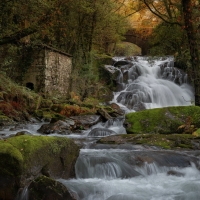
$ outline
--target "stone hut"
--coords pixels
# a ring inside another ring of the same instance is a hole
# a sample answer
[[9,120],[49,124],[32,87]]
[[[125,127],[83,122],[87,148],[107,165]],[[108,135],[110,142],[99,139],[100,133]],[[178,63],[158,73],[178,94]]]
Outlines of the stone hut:
[[32,52],[31,57],[32,61],[30,66],[27,70],[24,76],[23,83],[25,86],[37,92],[40,92],[46,94],[57,96],[62,96],[67,95],[69,91],[70,81],[70,77],[72,69],[72,57],[71,55],[51,47],[46,45],[36,45],[38,46],[34,48],[33,54]]

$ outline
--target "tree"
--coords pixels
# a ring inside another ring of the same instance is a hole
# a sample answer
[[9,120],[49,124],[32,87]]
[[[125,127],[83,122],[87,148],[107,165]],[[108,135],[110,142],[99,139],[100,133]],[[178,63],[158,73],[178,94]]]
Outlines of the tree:
[[192,66],[192,72],[191,77],[193,81],[194,85],[195,93],[195,105],[200,106],[200,64],[198,48],[197,41],[196,32],[194,28],[194,24],[192,16],[193,5],[194,5],[191,0],[182,0],[182,4],[184,16],[185,25],[185,29],[187,33],[188,40],[190,49],[191,62]]
[[173,25],[175,24],[178,25],[186,30],[188,41],[189,51],[190,53],[192,70],[189,69],[189,75],[193,82],[194,87],[195,91],[195,105],[200,106],[200,86],[199,88],[200,82],[199,78],[200,76],[200,65],[198,47],[197,30],[195,30],[195,21],[193,18],[193,10],[199,5],[199,1],[195,3],[193,0],[182,0],[181,2],[177,0],[162,0],[158,1],[150,0],[143,0],[145,5],[147,6],[149,10],[163,21],[166,23]]
[[[56,48],[73,55],[73,76],[74,82],[83,81],[77,85],[86,87],[92,85],[95,80],[99,79],[94,76],[94,66],[92,62],[92,56],[95,52],[103,54],[103,53],[107,53],[110,44],[115,43],[121,39],[126,30],[127,24],[127,20],[123,15],[122,9],[126,0],[71,0],[34,0],[30,1],[26,0],[5,0],[0,6],[1,13],[0,14],[0,68],[8,72],[10,76],[14,75],[17,69],[22,68],[24,72],[28,67],[29,62],[24,62],[23,58],[29,58],[32,50],[35,44],[45,43]],[[82,88],[79,90],[84,94],[84,89]]]
[[149,39],[150,48],[149,51],[150,55],[174,55],[175,57],[179,62],[186,61],[185,59],[188,59],[187,52],[189,52],[185,49],[188,49],[187,35],[185,30],[181,27],[177,25],[172,25],[168,23],[163,22],[161,23],[155,27]]
[[43,0],[38,0],[40,1],[35,0],[31,1],[28,4],[27,0],[11,1],[7,0],[0,4],[0,11],[1,9],[0,18],[0,24],[1,28],[0,33],[0,45],[7,44],[16,43],[20,41],[20,39],[32,34],[40,30],[46,26],[47,26],[54,12],[52,12],[53,8],[51,4],[47,1]]

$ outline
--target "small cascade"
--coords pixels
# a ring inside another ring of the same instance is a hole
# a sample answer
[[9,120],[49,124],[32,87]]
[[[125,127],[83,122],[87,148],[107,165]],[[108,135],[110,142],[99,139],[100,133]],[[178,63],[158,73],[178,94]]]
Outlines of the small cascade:
[[110,135],[114,135],[117,134],[113,131],[105,128],[96,128],[92,129],[89,133],[88,136],[98,136],[102,137]]
[[170,199],[174,200],[179,199],[200,199],[200,193],[198,189],[200,182],[200,173],[196,166],[196,164],[190,163],[191,159],[189,156],[177,153],[156,151],[152,152],[146,151],[133,151],[114,149],[107,150],[83,149],[81,152],[76,164],[76,171],[77,179],[68,180],[60,179],[58,180],[62,183],[69,189],[78,200],[102,200],[123,199],[127,200],[132,199],[144,200],[155,199],[163,200],[164,199]]
[[118,79],[118,83],[120,86],[115,94],[113,101],[122,107],[126,112],[137,111],[147,109],[163,107],[174,106],[185,106],[190,105],[194,98],[193,89],[188,83],[187,74],[180,70],[174,67],[173,57],[168,57],[165,59],[158,59],[153,61],[143,57],[139,57],[130,61],[131,65],[129,64],[121,66],[117,66],[120,71]]
[[144,151],[140,151],[120,149],[110,149],[109,151],[105,149],[100,150],[94,149],[82,149],[76,164],[76,174],[77,178],[106,178],[104,179],[111,178],[129,178],[142,175],[143,176],[160,173],[166,173],[169,171],[176,171],[178,168],[189,167],[191,162],[198,164],[196,159],[193,159],[189,156],[173,152],[169,152],[151,151],[150,152]]
[[21,190],[23,191],[20,191],[16,199],[17,200],[29,200],[29,195],[28,186],[26,186]]
[[102,137],[110,135],[121,134],[126,134],[126,130],[123,125],[124,121],[124,117],[118,117],[116,118],[112,118],[108,120],[104,123],[101,122],[97,124],[90,128],[92,129],[88,131],[88,130],[84,132],[84,134],[91,137],[92,136],[98,136]]

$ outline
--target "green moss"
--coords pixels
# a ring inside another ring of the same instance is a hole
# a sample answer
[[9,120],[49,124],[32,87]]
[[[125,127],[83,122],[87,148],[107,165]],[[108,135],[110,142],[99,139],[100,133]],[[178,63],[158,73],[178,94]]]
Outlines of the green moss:
[[23,160],[23,158],[21,153],[18,149],[14,147],[9,143],[8,144],[7,140],[3,141],[5,140],[1,140],[0,143],[0,154],[8,154],[12,155],[12,157],[20,161],[21,163]]
[[22,172],[23,162],[24,161],[23,156],[20,151],[20,150],[16,148],[12,145],[6,141],[2,140],[0,142],[0,170],[1,172],[6,170],[6,172],[14,175],[18,175]]
[[126,123],[130,124],[127,130],[128,133],[159,133],[163,134],[176,133],[179,126],[186,123],[189,116],[191,120],[190,124],[191,123],[196,127],[200,127],[200,107],[192,106],[183,106],[181,107],[174,107],[160,108],[141,111],[140,112],[130,113],[126,115]]
[[196,130],[192,135],[197,136],[195,137],[200,137],[200,128]]
[[196,149],[196,147],[193,142],[195,139],[198,143],[200,140],[200,138],[198,142],[197,140],[198,138],[192,135],[188,134],[123,134],[121,135],[109,136],[101,139],[97,142],[99,143],[110,144],[122,144],[127,143],[143,145],[154,146],[160,147],[164,149]]
[[40,110],[36,110],[34,113],[34,116],[39,118],[42,119],[49,121],[53,118],[58,118],[60,117],[61,119],[61,115],[58,115],[60,114],[53,112],[55,111],[51,111],[50,109],[38,109]]
[[193,148],[191,140],[192,141],[194,138],[196,138],[191,135],[183,134],[174,134],[170,135],[156,134],[148,134],[151,136],[147,138],[149,139],[147,140],[142,139],[143,144],[146,144],[155,146],[159,146],[166,149],[183,148],[191,149]]
[[[35,153],[36,152],[38,152],[38,150],[43,149],[43,148],[48,146],[52,153],[59,153],[57,152],[61,150],[60,149],[67,145],[70,140],[67,138],[54,137],[42,136],[36,136],[22,135],[24,136],[14,137],[9,139],[8,142],[21,151],[22,154],[25,159],[25,160]],[[55,152],[55,148],[59,149]]]
[[[0,155],[7,155],[8,159],[5,163],[9,163],[10,159],[14,158],[19,164],[23,169],[25,171],[32,167],[33,167],[34,164],[39,166],[43,166],[53,160],[55,156],[59,155],[64,148],[69,148],[71,144],[71,146],[74,151],[74,154],[72,151],[71,162],[72,162],[75,157],[75,153],[77,149],[71,139],[58,137],[39,136],[35,136],[23,135],[22,136],[12,137],[5,141],[0,141]],[[16,167],[14,166],[12,161],[11,163],[12,167]],[[67,160],[69,159],[68,157]]]

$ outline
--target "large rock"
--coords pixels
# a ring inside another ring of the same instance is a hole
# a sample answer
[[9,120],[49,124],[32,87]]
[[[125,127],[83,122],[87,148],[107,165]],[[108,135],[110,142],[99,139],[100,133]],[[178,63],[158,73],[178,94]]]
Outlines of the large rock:
[[65,119],[54,122],[47,124],[43,124],[38,131],[39,132],[45,134],[53,134],[55,133],[65,135],[70,134],[72,131],[79,130],[87,129],[93,125],[101,121],[101,116],[99,115],[82,115],[78,116],[72,116],[69,118],[65,118]]
[[121,60],[114,63],[115,68],[116,67],[120,67],[126,65],[133,64],[129,61],[127,60]]
[[97,113],[98,113],[102,116],[104,120],[108,120],[112,118],[112,116],[106,111],[107,110],[103,108],[99,108],[97,111]]
[[5,200],[11,200],[15,199],[18,190],[29,184],[33,180],[39,176],[44,175],[48,176],[52,178],[64,178],[66,179],[75,176],[75,172],[74,167],[76,160],[79,154],[79,147],[70,139],[61,137],[33,136],[24,135],[10,138],[6,140],[0,140],[0,199]]
[[66,135],[71,133],[71,130],[75,123],[73,120],[68,119],[68,120],[66,119],[65,121],[61,120],[54,122],[55,123],[43,124],[37,131],[44,134],[52,134],[56,133],[59,134]]
[[101,121],[101,116],[97,115],[81,115],[77,116],[71,116],[70,119],[74,120],[75,124],[73,128],[74,130],[77,129],[87,129],[93,125],[94,125]]
[[39,200],[37,199],[44,200],[75,200],[75,198],[73,198],[67,189],[63,184],[52,179],[48,177],[44,176],[40,176],[31,183],[29,187],[29,200]]
[[[192,131],[200,127],[200,107],[194,106],[182,106],[180,107],[173,107],[159,108],[141,111],[140,112],[130,113],[126,115],[125,125],[127,130],[127,133],[159,133],[164,134],[177,133],[181,133],[180,130],[181,125],[185,125],[184,127],[188,127],[187,132],[191,127]],[[182,133],[187,130],[184,128]]]

